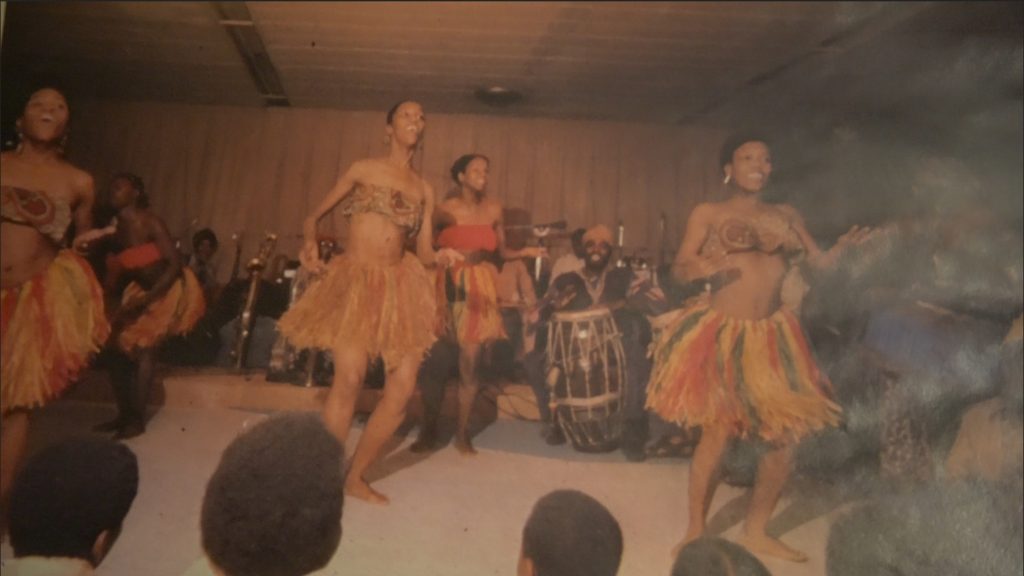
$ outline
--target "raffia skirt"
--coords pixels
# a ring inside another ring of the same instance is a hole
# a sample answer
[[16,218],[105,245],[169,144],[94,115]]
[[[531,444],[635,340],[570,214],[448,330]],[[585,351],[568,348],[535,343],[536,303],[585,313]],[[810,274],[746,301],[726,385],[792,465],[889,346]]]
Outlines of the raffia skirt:
[[437,274],[438,313],[441,317],[439,323],[440,333],[453,333],[459,343],[483,343],[507,338],[497,296],[497,271],[494,265],[489,262],[469,265],[458,263],[446,270],[441,268]]
[[3,289],[0,293],[0,343],[1,351],[0,409],[4,414],[13,409],[38,407],[57,397],[77,376],[108,337],[110,329],[105,317],[102,290],[87,262],[69,250],[61,250],[45,271],[16,287]]
[[[206,312],[205,299],[202,288],[192,269],[185,267],[181,275],[161,298],[150,304],[140,316],[122,329],[117,338],[117,347],[123,351],[130,353],[136,350],[153,347],[168,337],[189,333]],[[122,297],[122,303],[145,294],[145,290],[133,281],[126,288]]]
[[741,437],[755,436],[772,444],[792,443],[813,432],[839,423],[842,409],[830,398],[831,386],[826,376],[819,370],[799,322],[792,312],[782,308],[765,319],[747,320],[732,318],[714,310],[703,300],[670,314],[653,345],[654,365],[648,388],[647,406],[665,419],[686,426],[724,425]]
[[327,265],[327,270],[279,320],[278,329],[295,347],[333,349],[339,346],[360,346],[371,356],[382,356],[387,370],[395,369],[404,357],[410,354],[419,360],[435,340],[435,299],[433,282],[418,258],[406,251],[398,264],[386,265],[356,261],[345,254],[334,257]]

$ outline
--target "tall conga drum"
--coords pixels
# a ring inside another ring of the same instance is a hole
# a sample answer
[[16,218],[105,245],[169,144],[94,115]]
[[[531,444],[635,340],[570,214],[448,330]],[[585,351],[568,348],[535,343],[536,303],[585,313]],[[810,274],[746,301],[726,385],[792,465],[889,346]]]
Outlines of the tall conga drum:
[[609,310],[599,308],[578,312],[559,312],[554,314],[549,325],[547,356],[551,411],[555,420],[576,449],[583,452],[607,452],[617,448],[621,436],[626,372],[625,357],[620,334]]

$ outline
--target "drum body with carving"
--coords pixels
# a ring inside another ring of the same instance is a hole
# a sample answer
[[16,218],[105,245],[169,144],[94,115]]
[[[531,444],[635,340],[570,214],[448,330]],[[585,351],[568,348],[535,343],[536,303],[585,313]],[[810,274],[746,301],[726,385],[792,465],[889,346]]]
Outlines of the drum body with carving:
[[600,308],[579,312],[560,312],[554,314],[549,325],[547,357],[551,410],[555,420],[578,451],[601,452],[615,450],[621,436],[626,369],[625,356],[620,335],[611,313],[606,309]]

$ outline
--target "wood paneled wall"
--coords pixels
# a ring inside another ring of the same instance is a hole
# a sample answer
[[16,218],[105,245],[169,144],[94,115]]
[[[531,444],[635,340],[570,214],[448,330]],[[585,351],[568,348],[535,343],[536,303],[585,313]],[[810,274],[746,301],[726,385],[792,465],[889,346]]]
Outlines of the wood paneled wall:
[[[384,113],[313,109],[265,109],[145,103],[83,103],[74,111],[69,157],[95,176],[98,189],[105,188],[114,173],[126,169],[142,176],[154,206],[175,235],[189,236],[192,230],[208,226],[217,231],[225,248],[232,231],[244,230],[244,255],[251,255],[265,230],[279,233],[279,250],[295,255],[300,244],[301,221],[323,197],[339,175],[353,160],[384,153]],[[507,208],[526,209],[535,223],[567,219],[571,228],[603,223],[613,228],[620,219],[624,222],[627,252],[642,248],[654,259],[659,248],[661,215],[665,217],[664,250],[668,259],[678,245],[686,218],[694,205],[718,192],[721,185],[715,158],[724,134],[711,128],[461,115],[431,115],[428,109],[426,137],[414,164],[442,196],[453,187],[447,171],[459,155],[475,151],[491,157],[490,193],[501,199]],[[337,213],[321,222],[321,230],[344,237],[345,220]]]

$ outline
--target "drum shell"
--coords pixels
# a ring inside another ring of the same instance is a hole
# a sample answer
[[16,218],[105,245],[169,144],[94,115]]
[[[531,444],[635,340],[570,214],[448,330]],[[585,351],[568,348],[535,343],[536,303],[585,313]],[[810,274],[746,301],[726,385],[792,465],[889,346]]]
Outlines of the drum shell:
[[599,309],[575,313],[555,313],[549,326],[548,351],[548,382],[552,414],[576,449],[585,452],[602,452],[616,449],[621,436],[626,364],[620,334],[613,318],[607,310]]

